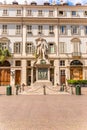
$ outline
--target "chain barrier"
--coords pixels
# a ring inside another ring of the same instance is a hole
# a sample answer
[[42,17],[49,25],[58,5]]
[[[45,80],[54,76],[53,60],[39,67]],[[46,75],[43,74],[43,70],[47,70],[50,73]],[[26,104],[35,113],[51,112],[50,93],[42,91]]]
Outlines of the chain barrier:
[[46,86],[49,90],[57,92],[60,90],[54,90]]
[[[52,88],[47,86],[45,86],[46,88],[54,92],[62,92],[60,90],[56,88]],[[43,86],[41,86],[39,87],[34,90],[30,90],[30,89],[27,91],[24,92],[31,92],[29,93],[35,92],[42,88],[43,90]],[[70,93],[70,87],[67,88],[66,86],[66,91],[63,92],[67,92]],[[60,87],[61,89],[61,86]]]
[[41,89],[41,85],[40,87],[34,90],[30,91],[30,88],[29,91],[26,92],[34,92],[40,89]]

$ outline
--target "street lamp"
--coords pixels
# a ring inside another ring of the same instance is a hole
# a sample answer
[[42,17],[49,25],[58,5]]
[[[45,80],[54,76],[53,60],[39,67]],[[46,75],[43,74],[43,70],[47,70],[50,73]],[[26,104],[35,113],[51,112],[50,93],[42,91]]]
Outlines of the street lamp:
[[12,77],[13,79],[15,75],[15,71],[13,70],[10,71]]

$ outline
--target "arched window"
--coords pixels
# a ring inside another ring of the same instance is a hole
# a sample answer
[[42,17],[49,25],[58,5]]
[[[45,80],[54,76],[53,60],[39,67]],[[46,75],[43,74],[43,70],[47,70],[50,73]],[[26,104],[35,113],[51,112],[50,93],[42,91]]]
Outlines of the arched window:
[[9,62],[7,61],[2,62],[4,63],[0,62],[0,67],[10,67],[11,66]]
[[4,37],[3,37],[1,38],[0,39],[0,49],[4,50],[9,48],[9,46],[10,40],[8,38]]
[[70,64],[71,65],[84,65],[80,62],[82,61],[77,60],[73,60]]

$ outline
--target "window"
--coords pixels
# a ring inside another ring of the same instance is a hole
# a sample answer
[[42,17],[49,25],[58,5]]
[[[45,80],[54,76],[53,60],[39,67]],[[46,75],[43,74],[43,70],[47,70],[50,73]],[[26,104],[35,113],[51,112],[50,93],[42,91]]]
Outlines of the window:
[[3,9],[3,13],[4,17],[6,15],[8,15],[8,10],[7,9]]
[[80,42],[73,42],[73,52],[76,53],[80,52]]
[[81,56],[80,43],[81,43],[80,39],[76,38],[74,38],[71,40],[73,47],[72,57],[73,56],[77,56],[75,57],[80,56]]
[[6,43],[0,43],[0,49],[4,50],[7,49],[8,49],[8,44]]
[[85,26],[85,33],[87,36],[87,26]]
[[52,17],[53,15],[53,10],[49,10],[49,16]]
[[7,25],[2,25],[2,32],[3,34],[7,34]]
[[26,53],[28,54],[32,54],[33,52],[33,44],[31,43],[26,43]]
[[60,42],[59,45],[59,53],[66,53],[66,43],[62,42]]
[[49,53],[52,54],[55,52],[54,45],[54,43],[49,43]]
[[49,26],[49,34],[54,34],[54,26],[50,25],[52,26]]
[[14,44],[14,53],[18,53],[17,54],[21,53],[21,43],[19,42],[15,43]]
[[72,34],[75,34],[73,35],[77,34],[75,35],[79,34],[79,27],[77,26],[72,26],[71,29],[72,27],[71,31],[72,29]]
[[15,66],[21,66],[21,62],[22,61],[19,60],[15,61]]
[[21,25],[16,25],[16,34],[21,34]]
[[60,60],[60,66],[65,66],[65,61],[64,60]]
[[64,34],[62,35],[66,34],[66,26],[60,26],[60,34]]
[[27,66],[31,66],[31,61],[27,61]]
[[38,27],[38,34],[42,34],[43,32],[43,27],[44,26],[40,25]]
[[32,26],[31,25],[27,25],[27,34],[32,34]]
[[21,10],[17,10],[17,15],[20,16],[21,14]]
[[64,15],[64,11],[59,11],[59,15],[62,16]]
[[54,66],[54,61],[52,59],[50,62],[51,66]]
[[60,70],[60,74],[61,76],[65,76],[65,70]]
[[38,10],[38,16],[43,16],[43,11],[42,10]]
[[87,16],[87,11],[85,11],[84,14],[85,15]]
[[72,11],[72,16],[76,16],[77,15],[76,11]]
[[32,10],[27,10],[27,16],[32,16]]

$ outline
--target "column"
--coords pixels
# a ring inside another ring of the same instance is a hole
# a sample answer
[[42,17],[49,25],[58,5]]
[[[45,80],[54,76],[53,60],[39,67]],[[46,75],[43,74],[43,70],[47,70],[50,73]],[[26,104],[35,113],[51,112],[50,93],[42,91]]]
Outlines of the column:
[[26,43],[27,39],[26,34],[26,25],[23,25],[23,42],[22,40],[23,44],[22,42],[23,46],[22,45],[23,50],[22,55],[25,56],[26,56]]
[[31,63],[32,68],[31,69],[31,86],[33,83],[33,66],[35,61],[32,60]]
[[59,26],[55,25],[55,30],[54,28],[55,36],[55,41],[56,45],[55,49],[56,47],[56,51],[57,57],[59,52],[58,51],[58,27]]
[[33,66],[31,69],[31,86],[33,83]]
[[26,64],[26,60],[24,58],[22,61],[22,67],[21,80],[21,85],[22,83],[26,84],[27,82],[27,77],[26,72],[27,74]]
[[36,82],[38,79],[38,68],[36,68]]
[[67,59],[66,62],[66,85],[68,85],[67,80],[71,79],[70,78],[70,69],[69,64]]
[[48,81],[50,81],[50,68],[48,68]]
[[83,80],[87,79],[86,78],[87,70],[86,71],[84,67],[83,70]]
[[56,83],[60,84],[60,77],[59,66],[59,62],[60,61],[56,60],[54,62],[55,69],[54,67],[54,85],[58,84]]

